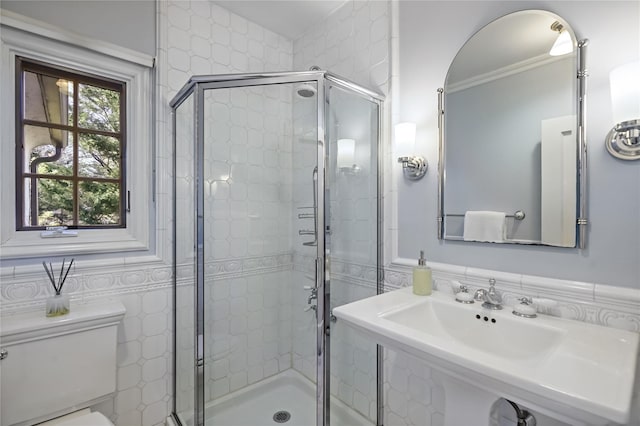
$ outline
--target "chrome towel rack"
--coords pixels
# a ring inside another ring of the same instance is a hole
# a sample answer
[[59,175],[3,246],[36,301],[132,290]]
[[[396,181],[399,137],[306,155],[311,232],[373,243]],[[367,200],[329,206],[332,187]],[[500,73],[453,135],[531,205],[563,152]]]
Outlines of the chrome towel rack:
[[[525,212],[522,210],[518,210],[513,213],[514,214],[508,214],[504,216],[508,218],[513,218],[516,220],[524,220],[526,216]],[[447,213],[449,214],[445,214],[445,216],[463,217],[466,215],[464,214],[453,214]]]

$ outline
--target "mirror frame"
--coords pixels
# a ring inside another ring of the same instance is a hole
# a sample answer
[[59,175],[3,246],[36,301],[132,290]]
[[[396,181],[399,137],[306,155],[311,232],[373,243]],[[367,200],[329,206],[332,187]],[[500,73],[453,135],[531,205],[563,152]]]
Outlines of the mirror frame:
[[[586,131],[586,87],[588,72],[586,65],[586,47],[589,43],[589,39],[580,39],[577,44],[576,100],[577,110],[577,168],[577,188],[576,192],[577,202],[576,235],[576,242],[572,248],[586,249],[588,225],[587,212],[587,154]],[[437,107],[438,119],[438,190],[437,235],[439,240],[445,240],[444,199],[445,171],[444,163],[445,153],[444,127],[445,123],[445,111],[444,88],[438,88],[438,103]],[[490,22],[479,30],[480,31],[488,25],[508,15],[506,14]],[[478,33],[476,31],[465,44]],[[523,244],[514,241],[512,244]],[[526,244],[530,245],[543,245],[541,244]],[[523,11],[511,12],[518,13]],[[465,46],[463,45],[458,52]]]

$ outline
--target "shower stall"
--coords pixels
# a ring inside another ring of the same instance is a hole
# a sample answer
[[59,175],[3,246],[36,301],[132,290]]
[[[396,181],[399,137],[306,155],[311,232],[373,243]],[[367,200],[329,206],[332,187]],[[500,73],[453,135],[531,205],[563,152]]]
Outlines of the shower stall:
[[382,349],[338,322],[331,316],[332,307],[382,293],[381,123],[383,96],[326,71],[315,69],[302,72],[193,76],[172,100],[174,159],[174,389],[173,421],[177,424],[214,426],[286,424],[290,426],[359,425],[382,424]]

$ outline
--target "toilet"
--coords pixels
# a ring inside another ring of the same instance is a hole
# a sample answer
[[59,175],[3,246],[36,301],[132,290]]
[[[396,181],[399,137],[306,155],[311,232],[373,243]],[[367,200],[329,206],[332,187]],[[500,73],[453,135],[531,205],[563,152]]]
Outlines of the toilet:
[[116,390],[116,366],[117,328],[125,313],[125,307],[119,301],[100,301],[102,302],[72,304],[70,313],[60,317],[46,318],[44,310],[2,317],[0,325],[0,424],[4,426],[22,426],[40,424],[51,426],[114,426],[108,419],[97,411],[91,412],[88,407],[111,398]]

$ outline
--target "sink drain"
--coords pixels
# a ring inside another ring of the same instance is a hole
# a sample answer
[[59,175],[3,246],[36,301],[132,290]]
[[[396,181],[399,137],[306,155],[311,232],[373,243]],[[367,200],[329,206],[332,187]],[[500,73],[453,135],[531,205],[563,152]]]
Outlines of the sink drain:
[[273,420],[277,423],[284,423],[290,420],[291,416],[291,414],[287,411],[277,411],[273,416]]

